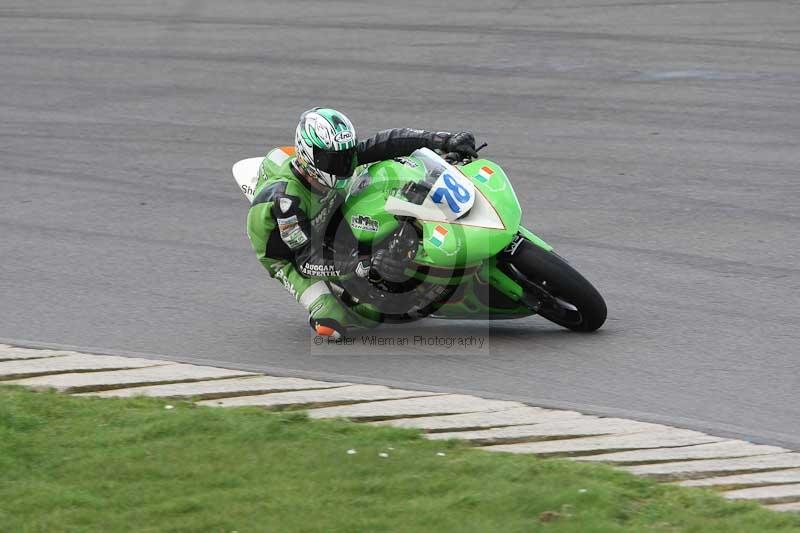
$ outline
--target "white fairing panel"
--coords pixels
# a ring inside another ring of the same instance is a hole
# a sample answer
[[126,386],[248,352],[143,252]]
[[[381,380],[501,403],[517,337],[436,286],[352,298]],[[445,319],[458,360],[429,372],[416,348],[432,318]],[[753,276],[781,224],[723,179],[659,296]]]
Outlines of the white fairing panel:
[[251,203],[253,199],[258,176],[258,172],[264,157],[255,157],[239,161],[233,165],[232,170],[233,175],[240,189]]
[[461,171],[451,165],[444,163],[447,165],[442,173],[434,183],[429,194],[423,203],[423,207],[439,209],[449,220],[454,221],[461,217],[471,209],[475,200],[475,186]]
[[504,223],[493,206],[478,189],[475,189],[474,202],[470,211],[464,216],[453,221],[452,213],[435,205],[431,207],[424,205],[417,205],[396,197],[389,197],[385,205],[386,212],[400,216],[409,216],[422,221],[437,222],[443,222],[468,226],[484,227],[490,229],[505,229]]
[[504,229],[505,225],[492,205],[474,184],[459,168],[454,166],[429,149],[423,148],[415,151],[412,155],[422,161],[425,166],[428,176],[439,174],[431,188],[430,192],[421,205],[416,204],[394,196],[388,198],[385,205],[386,212],[397,215],[412,217],[423,221],[442,222],[495,229]]
[[493,229],[505,229],[505,225],[494,207],[483,194],[476,189],[475,200],[474,204],[471,210],[468,214],[456,222],[466,226],[475,226]]

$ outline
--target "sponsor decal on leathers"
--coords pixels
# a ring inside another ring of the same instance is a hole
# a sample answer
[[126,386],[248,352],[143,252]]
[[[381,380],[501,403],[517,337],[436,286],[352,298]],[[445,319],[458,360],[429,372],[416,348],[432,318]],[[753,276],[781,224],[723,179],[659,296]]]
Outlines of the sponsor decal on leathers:
[[370,269],[370,265],[368,261],[359,261],[356,266],[355,273],[358,277],[365,278],[369,275]]
[[290,249],[295,249],[300,247],[308,241],[308,237],[299,225],[297,215],[284,218],[277,218],[278,226],[281,238]]
[[284,286],[287,291],[293,296],[296,296],[296,290],[290,280],[286,276],[285,272],[281,269],[284,267],[280,267],[282,268],[276,271],[274,277],[280,281]]
[[311,220],[312,227],[316,230],[327,226],[334,212],[340,206],[340,200],[337,192],[334,188],[327,192],[319,201],[323,207],[320,210]]
[[318,264],[312,264],[306,263],[300,266],[300,272],[307,276],[315,276],[319,277],[332,276],[340,276],[340,271],[336,269],[334,265]]

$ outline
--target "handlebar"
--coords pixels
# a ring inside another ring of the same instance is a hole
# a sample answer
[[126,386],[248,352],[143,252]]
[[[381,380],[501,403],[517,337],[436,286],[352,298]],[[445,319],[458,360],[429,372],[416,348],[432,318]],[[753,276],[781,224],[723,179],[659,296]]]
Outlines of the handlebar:
[[[468,155],[465,155],[458,152],[448,152],[442,156],[448,163],[455,164],[466,164],[472,161],[474,158]],[[475,149],[476,153],[477,152],[488,146],[488,143],[484,143]]]

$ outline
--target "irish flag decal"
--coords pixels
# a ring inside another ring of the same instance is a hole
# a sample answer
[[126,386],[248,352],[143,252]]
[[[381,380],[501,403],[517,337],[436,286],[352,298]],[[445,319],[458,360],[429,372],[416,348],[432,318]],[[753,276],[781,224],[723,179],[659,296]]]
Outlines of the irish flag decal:
[[446,237],[449,231],[440,225],[437,225],[433,231],[430,239],[431,243],[437,247],[441,247],[444,243]]
[[483,166],[475,177],[479,182],[484,183],[488,182],[492,176],[494,172],[492,169],[487,166]]

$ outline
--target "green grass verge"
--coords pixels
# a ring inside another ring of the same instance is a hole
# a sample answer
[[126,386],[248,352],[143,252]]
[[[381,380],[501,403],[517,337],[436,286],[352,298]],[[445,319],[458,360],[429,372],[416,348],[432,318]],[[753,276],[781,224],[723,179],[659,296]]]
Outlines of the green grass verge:
[[301,413],[272,413],[256,408],[216,409],[154,399],[110,399],[80,398],[0,386],[0,532],[120,531],[283,532],[433,531],[482,532],[546,531],[567,532],[669,531],[724,532],[800,531],[800,517],[769,512],[752,504],[727,502],[710,492],[663,486],[602,466],[477,451],[461,444],[426,441],[413,431],[369,427],[341,421],[310,421]]

